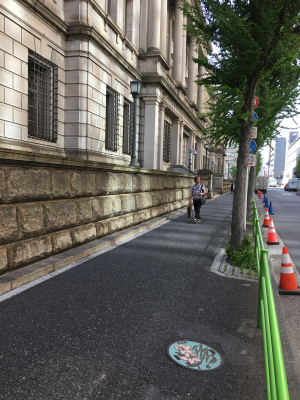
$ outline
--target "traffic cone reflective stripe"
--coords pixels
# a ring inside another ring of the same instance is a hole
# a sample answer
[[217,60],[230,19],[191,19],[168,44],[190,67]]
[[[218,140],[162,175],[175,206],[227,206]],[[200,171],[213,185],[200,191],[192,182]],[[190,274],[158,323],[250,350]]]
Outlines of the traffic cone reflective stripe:
[[269,217],[268,208],[266,208],[266,212],[263,224],[263,227],[269,227]]
[[298,287],[293,269],[288,252],[287,247],[283,247],[282,253],[282,257],[280,283],[279,288],[283,290],[292,291],[298,291]]
[[276,233],[274,225],[273,220],[271,217],[269,220],[269,226],[268,235],[267,244],[270,245],[277,245],[279,244]]

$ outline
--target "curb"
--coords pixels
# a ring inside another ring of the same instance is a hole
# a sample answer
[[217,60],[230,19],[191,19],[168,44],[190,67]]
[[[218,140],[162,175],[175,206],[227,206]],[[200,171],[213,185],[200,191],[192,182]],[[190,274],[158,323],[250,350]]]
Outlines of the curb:
[[149,230],[167,221],[178,217],[186,212],[186,207],[180,209],[142,223],[107,236],[74,248],[67,251],[16,270],[11,271],[0,277],[0,296],[20,287],[61,269],[73,263],[81,260],[109,247],[119,244],[125,240],[129,240],[139,234],[145,233]]

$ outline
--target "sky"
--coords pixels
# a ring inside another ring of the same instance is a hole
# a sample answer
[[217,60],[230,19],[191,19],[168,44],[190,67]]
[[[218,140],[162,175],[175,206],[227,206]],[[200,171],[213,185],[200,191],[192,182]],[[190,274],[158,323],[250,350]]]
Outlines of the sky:
[[[299,114],[296,118],[295,116],[295,123],[292,118],[291,118],[284,119],[282,125],[290,129],[283,129],[282,128],[280,137],[284,137],[288,138],[289,132],[291,130],[295,129],[300,126],[300,116]],[[265,146],[262,151],[263,163],[263,165],[265,165],[269,159],[269,147],[267,146]]]

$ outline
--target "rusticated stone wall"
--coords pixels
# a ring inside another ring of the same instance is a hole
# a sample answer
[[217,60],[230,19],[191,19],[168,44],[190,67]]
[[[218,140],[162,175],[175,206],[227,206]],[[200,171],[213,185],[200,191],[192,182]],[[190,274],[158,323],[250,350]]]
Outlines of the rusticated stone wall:
[[187,175],[151,170],[130,168],[98,163],[87,162],[57,157],[53,158],[20,152],[12,152],[0,150],[0,273],[20,267],[112,233],[177,209],[186,205],[193,178]]
[[223,181],[223,192],[225,193],[230,191],[230,186],[232,182],[231,180],[225,179]]

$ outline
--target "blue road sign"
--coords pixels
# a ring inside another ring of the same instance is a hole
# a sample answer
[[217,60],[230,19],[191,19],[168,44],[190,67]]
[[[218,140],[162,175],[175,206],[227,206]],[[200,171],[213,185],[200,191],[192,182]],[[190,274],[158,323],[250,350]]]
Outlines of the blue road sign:
[[258,118],[258,116],[254,111],[254,122],[257,122]]
[[265,164],[268,166],[270,166],[270,162],[269,161]]
[[252,154],[256,149],[256,144],[254,140],[252,138],[250,144],[249,154]]

